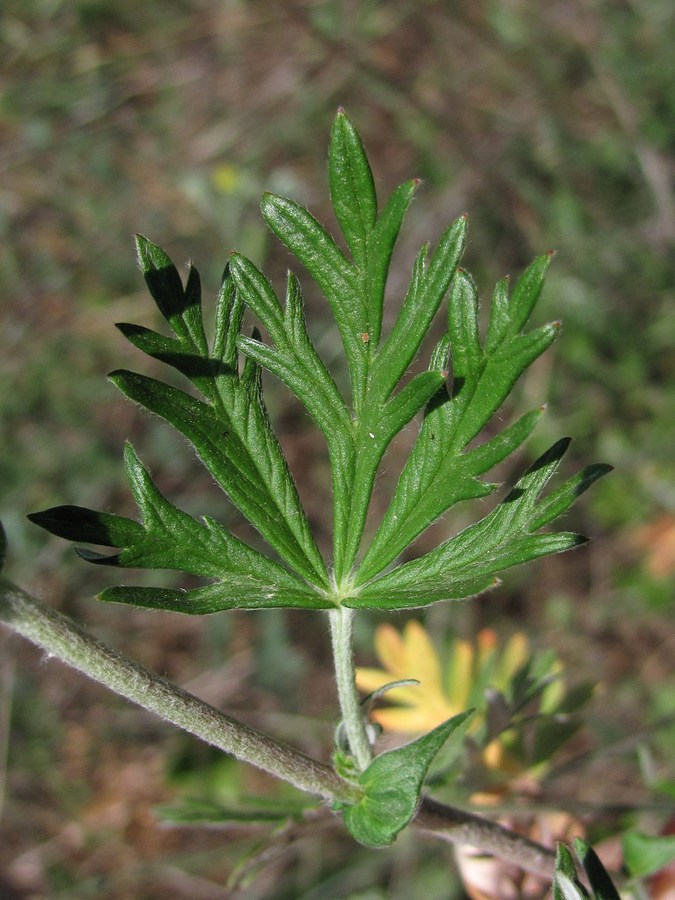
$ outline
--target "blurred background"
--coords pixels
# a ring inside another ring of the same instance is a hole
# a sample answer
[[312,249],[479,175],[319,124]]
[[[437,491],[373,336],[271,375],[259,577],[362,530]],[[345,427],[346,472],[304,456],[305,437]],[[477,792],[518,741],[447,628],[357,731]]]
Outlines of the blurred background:
[[[497,277],[522,270],[537,252],[558,251],[534,323],[561,318],[562,336],[522,383],[506,415],[548,402],[546,419],[520,456],[520,469],[563,433],[575,437],[565,471],[592,461],[610,462],[617,471],[585,496],[566,522],[594,538],[584,549],[510,572],[499,592],[471,604],[444,605],[416,617],[432,629],[441,661],[458,638],[471,639],[488,625],[504,643],[517,632],[536,650],[555,650],[571,685],[589,679],[598,685],[559,776],[539,785],[539,803],[581,816],[599,838],[635,823],[655,832],[664,825],[663,784],[673,792],[675,618],[671,598],[675,565],[675,467],[671,426],[675,419],[673,246],[675,242],[675,16],[669,0],[479,0],[471,4],[433,0],[216,0],[4,0],[0,14],[0,449],[0,511],[10,541],[8,576],[137,659],[242,718],[328,759],[337,712],[325,618],[308,612],[234,613],[201,620],[101,606],[93,597],[115,578],[78,560],[69,546],[29,525],[26,513],[65,502],[134,515],[121,464],[122,441],[130,437],[162,489],[183,508],[237,522],[182,440],[118,395],[104,374],[120,366],[158,374],[113,328],[118,320],[160,325],[134,260],[132,234],[139,231],[166,249],[179,266],[190,257],[203,275],[207,316],[231,247],[250,255],[280,285],[290,258],[266,230],[257,206],[263,189],[292,196],[332,228],[326,171],[328,136],[337,105],[343,105],[363,136],[381,196],[414,175],[424,182],[407,218],[389,285],[392,305],[400,299],[417,248],[466,210],[471,236],[464,260],[487,300]],[[0,892],[2,898],[285,898],[466,897],[449,850],[407,834],[385,852],[360,851],[324,818],[307,829],[300,818],[277,828],[270,850],[270,821],[208,828],[158,822],[156,806],[189,795],[237,806],[249,795],[268,798],[263,818],[298,803],[297,795],[183,737],[17,641],[0,634]],[[329,529],[326,459],[309,423],[270,379],[268,405],[318,533]],[[323,303],[303,278],[316,344],[330,356],[336,340]],[[375,666],[374,635],[383,617],[364,615],[357,637],[359,662]],[[455,531],[473,512],[461,510],[442,527]],[[395,458],[381,479],[384,496],[396,470]],[[147,583],[176,583],[158,572]]]

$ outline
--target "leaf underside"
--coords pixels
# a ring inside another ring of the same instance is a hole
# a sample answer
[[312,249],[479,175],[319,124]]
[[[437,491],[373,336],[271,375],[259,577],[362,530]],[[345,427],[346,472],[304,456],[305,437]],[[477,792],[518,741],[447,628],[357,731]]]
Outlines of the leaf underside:
[[[350,395],[344,396],[314,345],[307,329],[300,282],[290,273],[283,302],[255,264],[236,252],[230,256],[217,298],[214,332],[209,340],[202,315],[200,278],[191,264],[185,282],[165,252],[140,235],[137,240],[138,259],[149,290],[170,329],[170,336],[134,324],[119,324],[121,332],[137,349],[177,370],[190,384],[186,391],[138,373],[117,371],[110,378],[127,397],[170,423],[189,440],[213,480],[263,538],[267,551],[255,550],[207,515],[196,519],[171,504],[157,488],[129,444],[125,452],[127,472],[141,521],[69,505],[31,515],[41,527],[70,540],[116,549],[112,554],[79,550],[89,562],[116,567],[174,569],[197,577],[203,583],[185,590],[116,586],[103,591],[101,599],[200,615],[236,607],[256,608],[279,606],[321,609],[342,602],[351,607],[404,608],[473,595],[494,586],[499,571],[541,556],[578,546],[585,539],[575,533],[541,531],[610,467],[592,465],[542,497],[542,491],[558,466],[568,442],[559,442],[539,459],[489,515],[423,556],[389,569],[420,535],[458,502],[485,497],[498,488],[481,477],[516,451],[532,432],[542,412],[536,409],[484,439],[481,434],[503,404],[518,378],[556,338],[558,323],[524,331],[539,296],[552,254],[538,256],[510,290],[504,278],[493,292],[485,336],[479,332],[478,294],[470,275],[459,267],[466,239],[466,216],[451,224],[432,251],[427,244],[419,251],[394,324],[383,334],[385,294],[393,250],[418,181],[405,182],[379,209],[373,176],[361,139],[341,109],[332,129],[329,157],[330,197],[343,239],[338,243],[306,209],[287,198],[265,193],[261,209],[267,224],[318,284],[334,316],[350,375]],[[329,564],[321,553],[263,400],[261,372],[266,367],[300,399],[327,441],[333,500],[333,553]],[[419,433],[372,540],[364,548],[363,536],[375,479],[391,440],[421,412]],[[432,353],[427,370],[411,378],[405,376],[447,296],[446,331]],[[241,333],[245,306],[257,317],[266,332]]]

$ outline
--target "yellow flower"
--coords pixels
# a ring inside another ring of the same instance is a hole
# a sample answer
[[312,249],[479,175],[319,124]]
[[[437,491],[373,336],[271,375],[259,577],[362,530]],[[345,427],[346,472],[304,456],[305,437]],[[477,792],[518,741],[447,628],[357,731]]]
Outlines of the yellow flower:
[[[533,658],[527,637],[521,633],[514,633],[500,649],[497,634],[491,629],[480,630],[474,642],[455,638],[444,661],[440,659],[428,633],[418,621],[410,620],[400,632],[389,624],[378,625],[375,636],[375,650],[383,668],[359,668],[356,677],[358,688],[369,694],[394,681],[413,679],[420,683],[395,687],[385,693],[388,706],[372,711],[372,719],[386,731],[412,735],[428,732],[445,720],[473,706],[476,710],[469,727],[474,739],[483,744],[481,755],[483,765],[494,773],[500,773],[510,779],[527,771],[535,777],[544,771],[550,760],[529,760],[520,728],[510,728],[512,714],[518,721],[525,712],[520,699],[523,691],[536,699],[538,713],[545,715],[558,711],[566,698],[566,688],[559,676],[562,666],[553,654]],[[494,700],[490,727],[486,721],[488,689]],[[494,730],[494,716],[502,707],[505,720]]]
[[[401,633],[387,623],[377,627],[375,638],[375,649],[384,669],[358,668],[357,685],[362,691],[370,693],[393,681],[415,678],[420,684],[394,688],[387,692],[386,699],[396,707],[376,710],[371,716],[386,730],[407,734],[415,734],[428,731],[472,705],[472,690],[481,672],[491,663],[497,652],[497,636],[493,630],[485,629],[478,633],[475,645],[466,640],[455,639],[451,647],[445,679],[438,654],[427,632],[419,622],[410,619]],[[526,637],[518,632],[509,640],[495,664],[488,686],[504,691],[510,678],[527,659],[529,650]],[[474,729],[480,720],[476,717]]]
[[449,718],[463,711],[466,707],[453,705],[443,690],[439,658],[427,633],[417,621],[411,619],[406,625],[402,636],[393,626],[386,624],[377,627],[375,639],[375,647],[377,654],[385,669],[358,668],[356,678],[358,687],[365,692],[370,693],[393,681],[407,679],[416,679],[420,684],[393,688],[387,692],[386,699],[396,707],[376,710],[371,717],[386,730],[407,734],[427,732]]

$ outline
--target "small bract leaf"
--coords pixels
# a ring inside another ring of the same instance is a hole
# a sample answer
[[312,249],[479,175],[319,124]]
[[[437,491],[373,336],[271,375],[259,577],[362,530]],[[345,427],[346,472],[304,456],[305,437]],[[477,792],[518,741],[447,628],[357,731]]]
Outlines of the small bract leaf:
[[398,833],[411,821],[418,807],[424,781],[431,762],[451,734],[472,714],[471,710],[454,717],[419,739],[395,750],[384,753],[377,757],[361,775],[358,782],[364,790],[364,795],[356,804],[346,809],[344,815],[346,826],[356,840],[369,847],[381,847],[392,843]]

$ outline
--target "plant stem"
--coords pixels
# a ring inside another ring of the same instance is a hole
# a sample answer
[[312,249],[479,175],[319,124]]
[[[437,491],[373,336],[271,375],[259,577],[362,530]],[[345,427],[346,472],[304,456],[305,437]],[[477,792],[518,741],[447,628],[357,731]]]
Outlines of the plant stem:
[[65,616],[46,607],[34,598],[5,580],[0,578],[0,619],[12,629],[54,656],[116,692],[212,745],[278,777],[309,793],[321,796],[330,801],[355,802],[359,795],[358,791],[338,776],[333,769],[278,741],[241,723],[98,641]]
[[354,610],[341,606],[328,612],[330,624],[334,662],[339,701],[342,717],[348,740],[350,752],[359,770],[364,771],[372,760],[372,749],[366,730],[366,726],[356,687],[352,643],[352,625]]
[[[12,584],[0,578],[0,621],[53,656],[70,665],[119,694],[205,741],[290,783],[302,790],[322,797],[331,802],[354,803],[361,797],[358,788],[342,780],[332,768],[228,716],[92,637],[71,620],[54,611]],[[468,844],[506,859],[512,863],[545,878],[552,878],[554,858],[553,852],[487,819],[424,798],[413,824],[430,834],[453,843]],[[335,615],[330,623],[342,649],[343,675],[350,671],[351,696],[356,700],[357,719],[363,729],[353,678],[351,646],[351,611],[343,608],[344,617]],[[349,667],[344,663],[345,649]]]
[[494,822],[471,813],[439,803],[428,797],[423,797],[414,823],[421,829],[434,836],[456,844],[465,844],[507,860],[534,874],[544,878],[552,878],[554,873],[555,852]]

